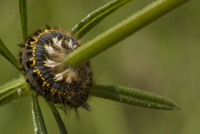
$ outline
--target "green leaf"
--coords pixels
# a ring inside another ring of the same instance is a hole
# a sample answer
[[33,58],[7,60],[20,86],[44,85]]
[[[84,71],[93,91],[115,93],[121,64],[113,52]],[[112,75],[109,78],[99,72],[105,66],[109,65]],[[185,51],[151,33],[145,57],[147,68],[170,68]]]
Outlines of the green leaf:
[[188,0],[157,0],[143,9],[128,18],[100,35],[80,47],[68,55],[65,60],[65,64],[68,65],[78,66],[82,64],[102,52],[111,47],[117,43],[128,37],[138,31],[144,27],[157,19],[170,11],[178,6],[179,6],[185,2],[190,1]]
[[124,87],[119,86],[103,85],[95,85],[92,87],[91,94],[97,97],[108,99],[119,102],[124,103],[131,105],[133,105],[138,107],[142,107],[155,109],[166,110],[180,110],[180,108],[173,102],[172,101],[162,97],[161,96],[145,92],[140,90]]
[[37,98],[35,95],[32,95],[32,112],[33,118],[34,130],[35,134],[47,134],[46,126],[45,125],[41,111]]
[[50,108],[55,119],[59,129],[60,133],[61,134],[68,134],[68,133],[62,120],[58,112],[53,103],[54,102],[47,102]]
[[5,45],[1,39],[0,40],[0,54],[5,58],[11,63],[19,70],[20,69],[20,65],[18,61],[14,56]]
[[72,35],[77,36],[75,37],[79,39],[81,38],[94,27],[98,24],[104,19],[123,6],[129,2],[134,1],[132,0],[114,0],[101,7],[93,12],[89,14],[77,24],[74,27],[71,32],[72,32]]
[[21,24],[22,32],[24,40],[25,41],[28,36],[27,37],[28,33],[28,26],[27,11],[27,1],[25,0],[18,0],[19,9],[20,15]]
[[14,100],[15,99],[21,98],[26,96],[30,94],[28,94],[26,93],[29,88],[29,86],[30,85],[26,84],[24,77],[20,77],[22,78],[19,78],[10,82],[9,82],[6,84],[0,87],[0,106],[4,105]]

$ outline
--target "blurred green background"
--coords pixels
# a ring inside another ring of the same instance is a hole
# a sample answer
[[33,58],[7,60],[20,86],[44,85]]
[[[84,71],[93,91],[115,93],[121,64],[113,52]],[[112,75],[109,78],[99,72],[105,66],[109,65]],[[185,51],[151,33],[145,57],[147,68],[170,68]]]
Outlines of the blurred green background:
[[[69,134],[196,134],[200,133],[200,60],[200,1],[196,0],[189,2],[174,10],[120,43],[96,57],[92,59],[92,67],[94,75],[94,81],[97,83],[118,85],[135,88],[157,94],[170,99],[177,103],[184,111],[162,111],[135,107],[94,97],[90,98],[89,103],[92,108],[91,113],[80,108],[79,113],[79,120],[73,111],[67,115],[60,111],[68,130]],[[44,28],[46,24],[60,28],[68,31],[78,22],[89,13],[94,10],[110,1],[111,0],[78,0],[74,1],[70,0],[28,0],[29,34],[38,29]],[[21,99],[20,98],[7,105],[0,107],[0,134],[33,134],[33,127],[31,111],[31,99],[28,97]],[[23,42],[20,26],[17,0],[0,0],[0,37],[12,52],[17,56],[21,49],[16,45]],[[82,43],[86,42],[127,17],[136,12],[143,7],[149,4],[153,0],[135,0],[135,1],[121,9],[105,20],[96,27],[81,40]],[[14,67],[0,55],[0,85],[19,77],[20,75]],[[40,102],[49,134],[58,134],[58,129],[49,109],[46,105],[44,100],[40,98]]]

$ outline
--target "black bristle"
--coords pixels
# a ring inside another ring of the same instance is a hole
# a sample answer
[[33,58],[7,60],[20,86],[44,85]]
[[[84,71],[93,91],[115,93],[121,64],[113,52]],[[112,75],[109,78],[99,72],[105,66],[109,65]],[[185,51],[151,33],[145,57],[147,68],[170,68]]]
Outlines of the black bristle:
[[22,65],[22,58],[20,56],[19,61]]
[[19,52],[19,55],[17,56],[21,57],[22,56],[22,52]]
[[30,37],[29,40],[29,42],[32,42],[36,40],[32,38],[34,37]]
[[46,29],[50,30],[51,29],[49,25],[46,25]]
[[24,48],[24,44],[18,44],[19,47]]

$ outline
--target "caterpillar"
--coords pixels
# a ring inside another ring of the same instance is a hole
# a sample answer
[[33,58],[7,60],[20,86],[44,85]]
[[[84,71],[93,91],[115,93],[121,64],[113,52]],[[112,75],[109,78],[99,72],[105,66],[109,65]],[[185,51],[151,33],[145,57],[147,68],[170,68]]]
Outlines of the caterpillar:
[[92,75],[89,62],[87,62],[77,67],[70,66],[66,66],[63,62],[65,58],[68,54],[72,52],[80,46],[79,42],[69,34],[55,28],[51,29],[52,28],[48,27],[43,30],[38,30],[34,33],[26,40],[25,44],[21,44],[22,50],[19,55],[20,55],[20,62],[22,66],[23,71],[27,81],[31,86],[32,89],[36,91],[38,95],[42,95],[44,97],[49,101],[53,101],[54,103],[66,105],[73,108],[83,107],[84,109],[89,110],[89,106],[86,102],[92,85]]

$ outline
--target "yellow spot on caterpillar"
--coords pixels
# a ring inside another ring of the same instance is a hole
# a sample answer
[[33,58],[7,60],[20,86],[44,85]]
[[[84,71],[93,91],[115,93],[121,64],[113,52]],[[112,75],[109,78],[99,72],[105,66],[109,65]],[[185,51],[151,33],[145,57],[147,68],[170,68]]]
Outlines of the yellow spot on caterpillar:
[[35,44],[38,40],[38,38],[34,38],[33,37],[34,41],[30,42],[31,45]]
[[33,50],[32,51],[35,56],[34,52],[35,54],[36,46],[31,46]]
[[42,86],[46,86],[49,87],[49,83],[48,83],[45,81]]
[[48,33],[50,31],[47,29],[45,29],[44,32]]
[[46,59],[47,61],[48,59],[48,58],[46,54],[44,54],[44,55]]
[[49,44],[49,46],[51,46],[51,42],[52,41],[48,40]]
[[53,88],[52,87],[51,92],[55,91],[53,92],[57,92],[57,89]]
[[40,74],[41,70],[37,69],[33,70],[33,72],[37,72],[35,73]]
[[33,61],[32,65],[30,66],[33,67],[34,67],[36,62],[36,58],[34,57],[33,57],[29,59],[29,61]]
[[75,93],[74,92],[70,92],[70,94],[74,95]]
[[63,92],[58,92],[59,94],[63,94]]

